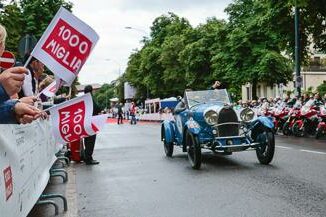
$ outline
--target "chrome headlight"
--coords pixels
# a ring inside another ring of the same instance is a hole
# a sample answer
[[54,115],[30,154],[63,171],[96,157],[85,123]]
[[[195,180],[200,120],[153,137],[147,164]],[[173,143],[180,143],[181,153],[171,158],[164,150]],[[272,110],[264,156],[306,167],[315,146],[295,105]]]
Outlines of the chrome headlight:
[[218,115],[216,111],[212,110],[208,110],[204,115],[204,118],[207,123],[207,124],[211,125],[215,125],[218,124]]
[[240,117],[242,121],[247,122],[252,121],[255,115],[255,114],[253,110],[249,108],[246,108],[242,110],[240,114]]

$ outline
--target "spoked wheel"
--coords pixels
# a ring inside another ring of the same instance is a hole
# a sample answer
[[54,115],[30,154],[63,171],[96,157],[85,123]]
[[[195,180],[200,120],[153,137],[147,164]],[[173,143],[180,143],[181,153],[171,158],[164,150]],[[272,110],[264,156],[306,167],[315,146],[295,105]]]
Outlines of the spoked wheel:
[[167,157],[172,157],[173,153],[173,144],[172,142],[168,143],[166,140],[165,134],[164,133],[163,138],[164,150]]
[[193,135],[190,131],[187,130],[186,135],[186,141],[188,157],[190,163],[193,169],[199,169],[201,165],[201,161],[202,157],[201,152],[201,148],[199,143],[197,137]]
[[256,140],[261,144],[256,150],[256,154],[258,159],[261,164],[265,164],[265,165],[269,164],[272,160],[274,155],[275,149],[275,140],[273,132],[269,131],[264,131],[258,135]]

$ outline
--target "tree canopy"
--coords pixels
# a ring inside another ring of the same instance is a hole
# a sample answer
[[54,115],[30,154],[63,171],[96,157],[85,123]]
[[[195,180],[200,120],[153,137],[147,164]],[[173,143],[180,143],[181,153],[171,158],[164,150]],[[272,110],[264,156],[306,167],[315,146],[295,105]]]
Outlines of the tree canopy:
[[[8,4],[6,4],[0,12],[0,23],[6,28],[8,35],[6,43],[6,49],[12,51],[17,57],[19,40],[27,34],[33,35],[37,40],[39,39],[58,10],[62,6],[71,11],[73,4],[64,0],[32,0],[34,1],[26,0],[19,0],[17,1],[12,1]],[[0,1],[0,3],[3,2],[5,1]]]
[[[210,86],[215,80],[219,80],[226,84],[233,93],[239,96],[241,85],[250,82],[255,86],[259,81],[270,85],[292,81],[294,49],[294,0],[281,1],[265,0],[236,0],[224,10],[229,15],[228,20],[219,20],[215,18],[208,18],[206,22],[195,27],[191,26],[187,19],[180,17],[173,13],[159,16],[154,21],[151,27],[150,38],[145,39],[143,47],[130,55],[125,77],[138,91],[138,96],[144,98],[147,89],[151,97],[168,97],[182,94],[185,88],[204,89]],[[300,58],[302,63],[306,63],[310,51],[309,47],[312,43],[316,49],[322,52],[326,52],[326,36],[325,30],[326,8],[322,2],[317,0],[297,0],[300,11]]]

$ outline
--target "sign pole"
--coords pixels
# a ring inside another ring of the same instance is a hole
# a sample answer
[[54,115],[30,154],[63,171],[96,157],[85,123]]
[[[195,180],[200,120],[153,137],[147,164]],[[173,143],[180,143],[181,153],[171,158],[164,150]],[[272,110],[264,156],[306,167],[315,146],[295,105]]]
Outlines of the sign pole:
[[24,66],[26,68],[31,60],[32,59],[32,55],[31,54],[25,63]]
[[295,65],[296,77],[295,82],[296,80],[297,95],[299,99],[301,96],[301,84],[299,83],[298,82],[300,75],[300,49],[299,26],[299,9],[297,6],[297,0],[295,2]]

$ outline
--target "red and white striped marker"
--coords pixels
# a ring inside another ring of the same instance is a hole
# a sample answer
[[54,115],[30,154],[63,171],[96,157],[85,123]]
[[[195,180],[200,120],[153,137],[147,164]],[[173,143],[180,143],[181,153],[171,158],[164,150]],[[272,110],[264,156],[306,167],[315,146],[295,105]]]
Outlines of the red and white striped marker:
[[0,58],[0,68],[5,69],[7,69],[13,67],[15,64],[15,58],[14,54],[8,51],[4,51],[1,57]]

